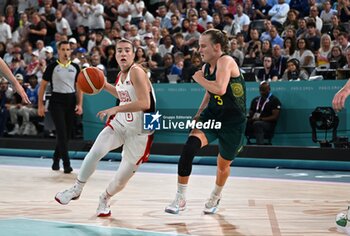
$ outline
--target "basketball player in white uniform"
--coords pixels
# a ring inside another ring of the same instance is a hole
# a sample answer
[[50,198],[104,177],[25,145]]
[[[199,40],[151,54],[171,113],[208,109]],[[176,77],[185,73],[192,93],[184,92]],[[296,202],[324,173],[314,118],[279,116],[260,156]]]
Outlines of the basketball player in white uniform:
[[2,58],[0,58],[0,76],[2,76],[4,77],[11,82],[12,85],[15,90],[21,96],[24,103],[29,104],[31,103],[25,91],[21,85],[19,83],[12,73],[10,69]]
[[92,147],[83,162],[75,184],[67,190],[57,193],[55,197],[56,201],[62,204],[67,204],[72,200],[78,199],[85,184],[94,171],[99,161],[103,157],[110,151],[123,145],[122,158],[120,165],[114,178],[109,184],[105,191],[101,194],[97,211],[97,217],[111,216],[111,212],[109,202],[110,198],[124,188],[128,181],[136,171],[141,163],[147,161],[154,134],[143,131],[143,112],[155,112],[155,100],[153,88],[145,71],[138,65],[134,64],[135,51],[131,41],[123,39],[116,43],[116,59],[121,69],[116,82],[116,86],[106,83],[104,89],[120,100],[120,105],[98,112],[97,116],[102,120],[106,119],[107,123],[106,127],[101,131]]

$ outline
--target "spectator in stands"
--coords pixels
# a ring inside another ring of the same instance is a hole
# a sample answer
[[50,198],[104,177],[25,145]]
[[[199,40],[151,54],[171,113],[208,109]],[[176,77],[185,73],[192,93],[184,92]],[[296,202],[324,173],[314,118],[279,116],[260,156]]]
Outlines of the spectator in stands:
[[273,59],[271,55],[267,54],[265,54],[263,58],[263,69],[261,69],[258,71],[257,78],[259,81],[276,81],[279,79],[278,76],[278,71],[274,69],[273,64]]
[[191,48],[196,48],[198,46],[198,42],[200,35],[200,34],[197,30],[197,24],[193,22],[190,22],[190,26],[188,31],[185,35],[184,38],[186,46],[187,45]]
[[299,12],[299,17],[304,17],[308,15],[309,13],[309,6],[308,0],[291,0],[289,4],[291,9],[294,9]]
[[41,21],[45,23],[47,31],[44,40],[46,44],[50,43],[54,38],[55,32],[56,32],[55,19],[55,14],[56,10],[52,5],[52,1],[46,1],[44,7],[41,8],[39,12],[41,19]]
[[262,43],[260,58],[262,62],[262,60],[264,55],[272,55],[272,46],[270,41],[268,40],[264,40]]
[[330,69],[335,69],[344,67],[346,65],[347,61],[346,57],[343,55],[341,50],[340,46],[336,45],[332,47],[331,52],[329,55],[328,59],[330,64]]
[[230,43],[230,55],[234,58],[236,59],[237,64],[241,67],[243,64],[244,59],[244,55],[242,51],[238,49],[238,45],[237,38],[233,37]]
[[6,129],[6,126],[8,118],[8,111],[6,107],[7,100],[6,93],[6,92],[8,88],[8,82],[6,79],[2,78],[0,78],[0,137],[2,137],[3,136]]
[[176,15],[172,15],[171,18],[171,27],[169,29],[169,33],[172,35],[176,33],[181,32],[181,28],[179,20],[179,17]]
[[146,7],[145,7],[143,11],[143,17],[147,24],[148,23],[153,23],[155,19],[154,15],[149,11],[148,11]]
[[248,16],[251,21],[254,21],[255,19],[255,10],[256,6],[254,4],[252,0],[245,0],[243,4],[243,12]]
[[12,38],[12,33],[10,25],[8,25],[5,21],[5,17],[1,12],[0,14],[0,42],[2,42],[6,44],[10,42]]
[[316,29],[317,29],[319,33],[320,32],[322,31],[323,24],[322,19],[318,16],[319,12],[317,6],[315,5],[316,6],[311,6],[310,9],[310,13],[309,17],[306,17],[307,23],[308,24],[312,19],[315,23]]
[[290,27],[291,27],[296,30],[298,27],[298,12],[296,10],[292,9],[288,12],[286,21],[283,24],[283,28],[286,29]]
[[20,16],[20,21],[21,23],[13,34],[13,35],[17,35],[18,40],[15,40],[15,42],[22,44],[27,40],[29,31],[29,27],[31,23],[28,21],[28,17],[27,13],[22,13]]
[[332,16],[337,15],[337,10],[331,9],[331,2],[328,0],[326,0],[323,4],[323,10],[321,12],[320,17],[324,24],[330,24],[332,21]]
[[175,43],[174,47],[173,48],[171,53],[173,54],[177,52],[182,52],[184,56],[185,60],[191,58],[191,54],[189,46],[185,44],[184,38],[183,34],[179,32],[174,35]]
[[242,32],[247,35],[248,33],[250,23],[250,19],[249,19],[248,15],[246,15],[243,11],[243,6],[240,4],[238,4],[236,9],[237,13],[238,14],[234,15],[234,22],[238,23],[240,26]]
[[72,51],[72,52],[78,48],[77,41],[74,37],[73,37],[68,40],[68,41],[70,45],[70,47]]
[[349,24],[350,18],[350,7],[349,0],[339,0],[337,9],[339,17],[341,23],[345,23]]
[[181,32],[183,33],[187,33],[189,28],[190,22],[191,21],[187,18],[183,19],[183,20],[181,24]]
[[36,43],[36,51],[38,51],[39,55],[39,59],[44,59],[46,57],[45,54],[45,49],[44,51],[45,46],[44,41],[40,40],[39,39]]
[[[113,0],[104,0],[104,11],[103,15],[104,19],[109,20],[110,20],[112,24],[112,26],[114,22],[117,21],[118,14],[117,7],[119,6],[115,6],[113,2]],[[69,0],[71,1],[73,0]]]
[[348,33],[344,32],[340,32],[337,39],[342,50],[342,52],[345,56],[346,52],[346,50],[350,47],[350,43],[348,37]]
[[9,67],[10,67],[11,71],[14,75],[18,74],[22,74],[20,75],[25,76],[25,73],[24,66],[22,66],[21,60],[20,56],[18,59],[18,57],[14,57],[12,61],[12,62]]
[[35,43],[39,40],[44,40],[47,33],[47,27],[45,23],[41,20],[40,15],[36,12],[35,11],[32,15],[32,23],[29,27],[29,30],[28,39],[33,46],[37,44]]
[[240,25],[236,22],[234,20],[234,16],[230,13],[228,13],[224,15],[224,21],[225,25],[223,30],[227,32],[229,38],[230,37],[235,36],[237,33],[241,31]]
[[14,7],[11,5],[7,5],[6,9],[5,10],[5,21],[11,28],[12,33],[17,27],[18,27],[19,23],[18,15],[16,13],[15,15]]
[[103,5],[98,2],[98,0],[91,0],[91,4],[89,6],[88,4],[89,10],[88,17],[89,25],[89,29],[91,30],[100,31],[104,31],[105,29],[105,21],[103,17],[104,8]]
[[330,52],[331,54],[332,44],[331,38],[328,34],[324,34],[321,36],[320,43],[320,47],[318,51],[317,58],[317,66],[319,67],[323,67],[328,68],[330,67],[329,56]]
[[262,44],[260,40],[259,39],[259,33],[257,29],[256,28],[252,28],[251,30],[250,28],[250,35],[251,41],[248,42],[248,45],[245,57],[247,58],[251,58],[255,59],[260,57],[261,52],[261,48]]
[[305,37],[303,36],[307,33],[307,29],[306,24],[307,23],[305,18],[300,18],[298,21],[298,28],[296,32],[296,37],[298,38]]
[[163,58],[166,53],[171,53],[174,46],[172,43],[172,39],[170,35],[166,35],[164,38],[164,40],[163,44],[160,44],[159,47],[159,53]]
[[68,35],[66,36],[70,37],[74,34],[73,33],[70,26],[68,21],[62,16],[62,12],[59,10],[57,10],[55,14],[56,18],[55,23],[56,27],[56,31],[61,34]]
[[261,33],[260,40],[261,41],[267,40],[271,40],[271,37],[269,32],[272,26],[272,24],[270,20],[266,19],[264,22],[265,31]]
[[281,78],[284,72],[287,67],[287,62],[288,58],[282,55],[281,47],[278,45],[274,45],[273,48],[272,52],[273,58],[273,65],[275,70],[277,70],[278,74],[278,78]]
[[298,59],[293,58],[287,61],[287,69],[285,70],[283,75],[281,79],[283,81],[293,81],[308,80],[309,76],[308,72],[304,69],[302,68],[300,63]]
[[[39,52],[36,50],[32,52],[32,55],[31,62],[27,65],[26,70],[26,75],[29,76],[34,74],[38,71],[39,67]],[[27,82],[27,78],[26,77],[25,82]]]
[[320,47],[320,36],[317,34],[316,25],[314,22],[308,22],[307,25],[307,33],[304,38],[308,41],[309,49],[313,52],[317,52]]
[[205,28],[200,25],[198,21],[198,16],[196,14],[192,14],[190,17],[190,22],[192,22],[196,24],[197,26],[197,30],[199,33],[203,33],[205,29]]
[[138,47],[136,50],[135,54],[135,58],[134,59],[135,63],[142,65],[142,66],[147,67],[148,63],[147,61],[148,59],[145,51],[142,47]]
[[110,45],[105,48],[105,53],[106,57],[105,58],[101,60],[102,64],[105,66],[106,70],[118,68],[118,66],[117,62],[115,58],[116,48],[115,50],[115,45]]
[[64,4],[60,10],[61,10],[62,15],[68,22],[72,31],[75,32],[76,32],[77,26],[77,20],[78,10],[76,6],[74,4],[74,0],[65,0],[66,4]]
[[[236,14],[236,2],[239,2],[235,0],[228,0],[227,3],[228,1],[227,5],[227,9],[228,13],[230,13],[234,15]],[[243,3],[241,0],[240,3]]]
[[206,9],[201,8],[200,11],[200,16],[202,16],[198,19],[198,23],[205,29],[207,29],[207,24],[208,22],[212,22],[213,21],[213,17],[210,15],[208,15],[208,13]]
[[282,33],[284,33],[283,37],[284,39],[288,37],[294,39],[292,40],[296,41],[296,30],[294,28],[290,26],[291,27],[287,27],[285,31]]
[[[16,92],[11,95],[10,99],[7,99],[6,107],[9,113],[10,117],[10,122],[13,127],[12,131],[11,131],[7,134],[12,135],[17,135],[23,133],[24,129],[24,125],[20,131],[20,125],[18,122],[18,118],[17,113],[18,115],[18,111],[22,106],[22,99],[20,95]],[[16,74],[15,77],[19,84],[26,90],[26,89],[27,88],[23,87],[23,81],[24,79],[22,75],[20,74]]]
[[287,15],[290,9],[289,5],[286,2],[285,4],[285,0],[278,0],[278,4],[272,6],[272,7],[268,14],[271,18],[271,22],[277,26],[278,27],[282,27],[287,18]]
[[162,58],[158,52],[158,48],[155,42],[151,41],[148,48],[149,50],[147,51],[148,59],[148,68],[150,68],[151,72],[151,77],[155,83],[159,78],[159,82],[162,79],[160,75],[161,73],[161,69],[163,65],[163,61]]
[[258,6],[255,6],[255,20],[268,19],[269,19],[268,13],[272,7],[269,5],[268,5],[266,0],[261,0],[257,1],[259,2]]
[[295,39],[290,37],[286,37],[284,41],[284,43],[282,53],[285,57],[289,58],[294,54],[296,46]]
[[34,117],[37,116],[38,93],[39,86],[38,79],[36,75],[31,75],[29,78],[29,85],[26,90],[27,95],[31,102],[31,104],[26,104],[21,106],[21,107],[18,111],[18,115],[23,117],[22,118],[22,124],[20,130],[24,130],[23,131],[22,135],[37,135],[37,130],[34,124],[30,121],[30,117]]
[[[341,68],[345,69],[350,70],[350,49],[349,47],[346,51],[346,59],[347,61],[346,65],[345,65]],[[343,79],[349,79],[347,78],[340,78]]]
[[236,36],[237,40],[238,48],[240,50],[244,53],[244,55],[246,54],[246,50],[248,46],[248,45],[245,41],[244,34],[240,32],[240,34],[239,32]]
[[[211,5],[212,5],[211,2],[212,1],[206,0],[201,0],[200,3],[200,9],[203,9],[207,11],[208,15],[212,16],[213,14],[213,9]],[[230,7],[229,8],[228,6],[228,10],[230,13],[230,8]],[[235,14],[235,12],[231,12],[233,14]],[[228,1],[230,2],[233,1],[233,0]],[[230,6],[230,3],[229,3],[229,7]]]
[[336,39],[335,34],[334,36],[333,30],[337,29],[338,31],[338,35],[340,32],[344,32],[346,31],[344,27],[341,25],[340,24],[340,20],[338,15],[333,15],[331,18],[331,22],[332,26],[329,32],[328,32],[333,40]]
[[292,56],[292,58],[298,59],[297,60],[300,62],[300,66],[304,68],[310,69],[315,67],[315,58],[313,53],[309,48],[308,41],[303,38],[301,38],[297,40],[297,48]]
[[77,16],[76,20],[77,26],[83,25],[84,26],[86,30],[88,30],[89,24],[88,16],[89,14],[89,4],[85,2],[87,1],[85,0],[79,0],[79,3],[75,2],[74,4],[74,8],[75,6],[76,10],[73,10],[77,12]]
[[152,29],[151,33],[153,36],[153,41],[157,43],[159,46],[161,37],[160,33],[159,28],[160,27],[153,26]]
[[131,15],[131,18],[130,23],[136,25],[137,27],[139,23],[142,18],[143,18],[142,13],[145,7],[145,5],[144,1],[140,0],[131,0],[131,3],[129,7]]
[[224,26],[225,26],[220,17],[219,13],[213,13],[213,22],[214,28],[219,30],[223,30]]
[[199,53],[198,52],[194,52],[191,58],[191,63],[188,63],[187,67],[184,67],[182,71],[182,81],[187,83],[194,82],[192,76],[199,70],[201,70],[203,64],[202,59]]
[[158,7],[158,16],[160,20],[160,27],[163,28],[169,28],[167,29],[171,28],[171,22],[170,18],[166,16],[167,12],[167,10],[166,6],[163,5]]
[[275,127],[279,117],[281,108],[281,103],[279,99],[271,93],[270,84],[266,81],[262,81],[259,86],[260,96],[254,98],[251,102],[246,129],[246,137],[255,137],[257,145],[264,145],[264,137],[268,136],[271,137],[273,136]]
[[276,27],[275,26],[271,26],[271,28],[269,32],[270,34],[271,41],[271,45],[273,46],[277,44],[278,45],[282,48],[283,46],[283,40],[279,35]]
[[168,53],[163,56],[164,66],[165,73],[164,71],[164,76],[161,81],[164,82],[169,82],[167,76],[168,75],[173,73],[174,74],[180,74],[179,68],[176,68],[175,62],[174,59],[174,55],[170,54],[172,53]]

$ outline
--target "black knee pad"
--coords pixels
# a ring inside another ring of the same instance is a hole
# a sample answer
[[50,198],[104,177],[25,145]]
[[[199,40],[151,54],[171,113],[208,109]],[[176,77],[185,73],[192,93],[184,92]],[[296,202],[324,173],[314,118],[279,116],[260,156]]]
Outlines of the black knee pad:
[[201,147],[201,141],[198,137],[194,136],[189,136],[189,137],[186,143],[183,148],[182,152],[178,165],[178,175],[183,177],[188,176],[191,174],[192,168],[192,162],[195,156],[200,149]]

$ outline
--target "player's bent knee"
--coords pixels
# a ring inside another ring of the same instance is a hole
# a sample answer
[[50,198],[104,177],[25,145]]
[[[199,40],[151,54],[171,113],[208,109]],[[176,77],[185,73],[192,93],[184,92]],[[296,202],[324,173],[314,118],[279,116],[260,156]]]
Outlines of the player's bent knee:
[[184,145],[182,153],[179,161],[178,168],[178,175],[181,176],[188,176],[191,174],[192,168],[192,162],[194,158],[194,157],[200,149],[201,147],[201,141],[198,137],[194,136],[189,136],[189,137],[185,145]]

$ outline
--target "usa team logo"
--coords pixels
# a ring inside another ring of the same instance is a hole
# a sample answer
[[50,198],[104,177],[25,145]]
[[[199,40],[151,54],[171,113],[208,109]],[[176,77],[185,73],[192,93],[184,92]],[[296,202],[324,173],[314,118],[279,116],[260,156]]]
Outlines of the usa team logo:
[[144,130],[160,130],[161,128],[161,126],[160,117],[163,115],[159,114],[159,111],[155,112],[157,113],[144,113]]

